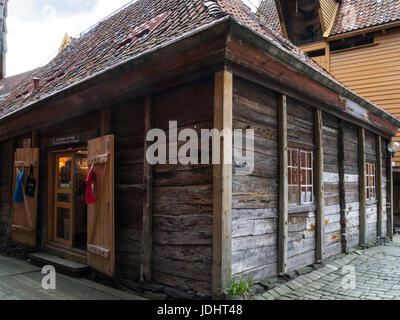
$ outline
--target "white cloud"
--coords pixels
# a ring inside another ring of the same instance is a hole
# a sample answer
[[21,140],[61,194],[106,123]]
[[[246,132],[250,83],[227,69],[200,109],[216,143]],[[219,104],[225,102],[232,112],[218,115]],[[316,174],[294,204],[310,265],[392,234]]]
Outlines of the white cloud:
[[[30,70],[38,67],[47,62],[56,55],[61,44],[63,37],[66,32],[71,36],[77,36],[82,32],[100,20],[131,1],[132,0],[96,0],[95,6],[88,10],[68,15],[66,14],[60,15],[56,10],[63,10],[68,11],[68,1],[62,0],[57,0],[63,3],[65,7],[56,6],[45,4],[39,8],[35,7],[31,0],[27,1],[15,0],[9,2],[9,14],[7,19],[8,35],[7,40],[8,44],[7,63],[7,76],[9,76]],[[28,18],[36,14],[40,19]]]
[[257,7],[258,7],[260,0],[241,0],[249,7],[250,7],[253,12],[255,12]]

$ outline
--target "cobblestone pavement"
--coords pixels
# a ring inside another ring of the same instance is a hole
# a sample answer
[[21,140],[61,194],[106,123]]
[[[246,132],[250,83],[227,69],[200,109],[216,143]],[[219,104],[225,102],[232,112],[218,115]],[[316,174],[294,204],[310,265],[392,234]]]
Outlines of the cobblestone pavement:
[[302,275],[284,284],[277,285],[276,287],[262,294],[255,297],[256,300],[400,300],[400,243],[390,243],[389,245],[370,248],[365,250],[358,250],[339,259],[327,262],[325,266],[308,274]]

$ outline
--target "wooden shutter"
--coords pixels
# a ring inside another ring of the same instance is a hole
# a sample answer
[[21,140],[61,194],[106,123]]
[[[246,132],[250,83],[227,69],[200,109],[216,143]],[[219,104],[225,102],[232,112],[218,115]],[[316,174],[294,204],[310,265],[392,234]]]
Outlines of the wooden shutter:
[[93,163],[94,169],[94,190],[96,203],[88,205],[88,241],[87,245],[89,266],[109,276],[113,276],[115,268],[115,247],[114,224],[114,135],[109,135],[88,141],[88,162],[90,167]]
[[32,247],[36,245],[37,213],[38,200],[39,156],[40,150],[37,148],[27,148],[25,149],[17,149],[14,154],[14,166],[13,179],[12,196],[14,195],[18,173],[22,170],[24,171],[24,181],[30,175],[30,166],[33,166],[34,179],[36,179],[36,188],[34,197],[25,196],[25,184],[23,185],[24,203],[20,203],[12,202],[11,227],[11,242],[26,245]]

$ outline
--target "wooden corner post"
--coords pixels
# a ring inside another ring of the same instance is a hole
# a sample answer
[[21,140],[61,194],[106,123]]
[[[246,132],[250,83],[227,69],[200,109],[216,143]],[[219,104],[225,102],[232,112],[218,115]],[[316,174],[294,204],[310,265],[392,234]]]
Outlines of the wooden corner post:
[[279,225],[278,248],[278,273],[285,273],[287,269],[288,235],[288,157],[287,134],[287,99],[285,95],[281,95],[279,98],[279,171]]
[[376,147],[377,157],[376,177],[377,185],[377,198],[378,202],[377,221],[377,236],[378,238],[382,237],[383,217],[383,183],[382,178],[383,180],[382,167],[382,145],[381,136],[377,136],[376,138],[376,142],[377,148]]
[[220,159],[219,164],[213,164],[213,259],[212,282],[212,294],[214,299],[220,298],[223,289],[230,287],[231,279],[232,230],[232,127],[233,81],[232,73],[225,71],[215,73],[214,102],[214,128],[220,131],[225,130],[224,134],[221,138],[220,143]]
[[315,122],[314,126],[315,132],[315,143],[316,147],[315,160],[315,180],[316,212],[316,261],[322,261],[324,257],[324,235],[325,225],[324,202],[324,179],[323,172],[324,168],[323,159],[323,133],[322,114],[321,110],[315,110],[314,118]]
[[366,240],[367,228],[367,223],[366,200],[366,167],[365,144],[365,128],[359,128],[358,156],[359,160],[359,218],[360,227],[359,225],[360,241],[360,246],[366,245],[367,239]]
[[152,105],[153,103],[151,95],[146,95],[145,100],[145,112],[144,149],[144,165],[143,178],[145,189],[145,193],[143,197],[143,220],[142,243],[140,275],[140,280],[143,282],[151,281],[152,276],[151,273],[152,235],[152,191],[153,169],[146,159],[146,155],[149,144],[146,140],[147,133],[152,127]]

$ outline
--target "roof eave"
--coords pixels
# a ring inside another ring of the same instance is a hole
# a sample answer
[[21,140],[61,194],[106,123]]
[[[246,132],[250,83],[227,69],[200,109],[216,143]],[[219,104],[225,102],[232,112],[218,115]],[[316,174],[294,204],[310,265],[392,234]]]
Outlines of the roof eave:
[[346,32],[342,33],[333,34],[331,33],[326,39],[329,41],[333,41],[349,37],[351,37],[363,34],[380,31],[383,30],[400,26],[400,20],[392,22],[381,24],[370,27],[363,28]]
[[274,42],[260,34],[254,30],[242,24],[234,18],[232,20],[232,34],[238,37],[244,39],[252,45],[261,50],[276,60],[288,66],[292,69],[323,85],[341,96],[350,100],[366,109],[378,117],[389,122],[396,128],[400,128],[400,120],[389,113],[370,102],[339,83],[332,80],[297,57],[293,54],[278,47]]
[[5,115],[0,117],[0,124],[5,122],[11,119],[16,118],[32,111],[38,108],[43,104],[55,100],[60,96],[64,96],[69,93],[67,92],[80,90],[78,89],[89,85],[89,83],[101,81],[123,70],[129,69],[131,65],[135,64],[139,60],[143,60],[145,64],[147,56],[157,53],[177,43],[185,40],[190,42],[190,38],[199,34],[209,32],[213,32],[217,27],[221,27],[221,30],[229,28],[229,21],[231,20],[231,16],[227,15],[212,22],[185,33],[175,38],[160,44],[152,48],[137,54],[127,59],[102,70],[61,89],[44,96],[42,96],[37,100],[21,106],[20,108]]

